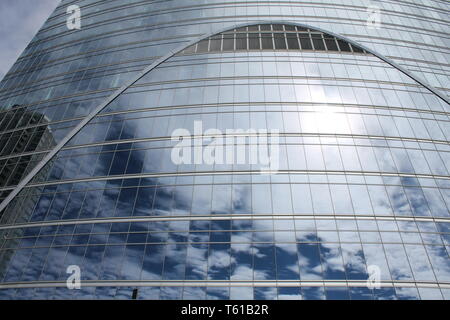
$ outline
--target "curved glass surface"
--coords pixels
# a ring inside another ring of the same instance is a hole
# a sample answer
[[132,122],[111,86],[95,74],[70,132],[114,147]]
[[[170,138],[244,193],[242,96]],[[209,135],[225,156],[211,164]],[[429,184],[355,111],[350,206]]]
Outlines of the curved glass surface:
[[[130,87],[96,116],[37,174],[0,215],[0,299],[67,298],[130,299],[137,288],[138,299],[448,299],[450,295],[449,239],[450,179],[450,135],[449,106],[428,90],[389,64],[353,45],[322,32],[286,23],[259,23],[223,32],[201,41],[166,60]],[[253,145],[262,146],[276,159],[276,166],[250,161]],[[67,266],[80,266],[82,290],[66,289]],[[190,161],[174,162],[174,152],[186,140],[192,142]],[[209,164],[204,155],[210,146],[223,151],[222,160]],[[7,154],[51,150],[52,142],[40,147],[15,149]],[[379,288],[367,287],[374,268],[379,271]],[[16,183],[9,172],[1,191],[9,192]],[[19,125],[15,130],[5,126],[5,131],[14,130],[27,137]],[[180,129],[186,132],[181,140],[175,132]],[[201,153],[204,157],[196,162],[195,155]]]

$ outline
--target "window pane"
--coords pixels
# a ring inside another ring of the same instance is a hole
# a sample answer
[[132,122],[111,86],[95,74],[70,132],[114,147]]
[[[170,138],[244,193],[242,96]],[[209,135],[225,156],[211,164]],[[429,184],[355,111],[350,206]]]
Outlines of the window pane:
[[300,43],[303,50],[311,50],[312,48],[312,46],[311,41],[309,37],[303,37],[303,35],[300,35]]
[[284,25],[275,24],[273,25],[272,26],[274,31],[284,31],[283,26]]
[[341,51],[350,52],[351,52],[351,51],[350,47],[348,43],[342,40],[337,40]]
[[225,51],[234,50],[234,34],[224,34],[223,45],[223,50]]
[[214,36],[216,37],[212,37],[210,41],[210,51],[213,52],[221,51],[222,37],[220,36]]
[[247,50],[247,34],[243,33],[240,33],[236,34],[236,50]]
[[257,34],[249,34],[249,49],[252,50],[260,50],[260,35],[256,33]]
[[272,34],[270,33],[263,33],[262,36],[262,49],[273,49]]
[[209,39],[205,39],[207,40],[203,40],[198,43],[197,50],[198,53],[206,52],[208,51]]
[[285,33],[275,33],[275,48],[278,49],[286,49]]
[[300,48],[297,36],[296,34],[287,34],[287,41],[289,49],[293,50],[297,50],[300,49]]
[[337,51],[338,51],[338,49],[335,39],[325,39],[325,40],[327,47],[328,50]]

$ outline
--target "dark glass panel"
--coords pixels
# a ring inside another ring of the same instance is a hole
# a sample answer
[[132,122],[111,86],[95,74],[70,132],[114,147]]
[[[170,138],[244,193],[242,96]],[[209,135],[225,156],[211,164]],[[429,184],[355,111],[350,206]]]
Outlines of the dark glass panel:
[[253,264],[254,262],[254,276],[255,280],[272,280],[276,278],[276,270],[275,259],[274,246],[271,244],[255,244],[254,259]]
[[284,31],[283,25],[275,24],[273,26],[273,30],[276,31]]
[[208,51],[209,41],[209,39],[205,39],[205,40],[200,41],[197,46],[197,53],[201,53],[206,52]]
[[252,50],[259,50],[261,49],[260,44],[260,35],[256,33],[254,34],[249,34],[249,49]]
[[317,50],[325,50],[325,45],[323,39],[319,38],[313,38],[312,41],[313,39],[314,49]]
[[[298,244],[297,247],[299,259],[301,279],[306,280],[311,280],[323,277],[322,270],[319,248],[317,244],[312,243],[308,244],[306,243],[304,244]],[[302,241],[312,241],[316,240],[315,237],[309,236],[307,235]]]
[[115,153],[112,165],[110,170],[109,175],[117,175],[124,174],[129,157],[130,153],[130,151],[119,151]]
[[360,53],[364,53],[364,50],[356,46],[352,45],[353,52]]
[[292,243],[287,244],[278,244],[276,247],[276,257],[277,275],[277,279],[282,280],[290,279],[291,280],[298,280],[299,278],[298,258],[296,245]]
[[272,33],[262,33],[262,49],[273,49]]
[[186,245],[177,243],[172,244],[167,244],[166,247],[165,258],[164,263],[163,278],[170,280],[183,279],[184,277],[187,249]]
[[137,192],[137,188],[122,188],[119,195],[116,210],[115,216],[120,216],[124,217],[129,216],[133,209],[136,197]]
[[303,27],[297,26],[296,27],[297,31],[302,32],[307,32],[308,30],[308,29]]
[[311,41],[309,37],[303,37],[301,34],[299,39],[303,51],[304,50],[311,50],[312,48],[312,46]]
[[285,30],[288,31],[296,31],[296,27],[292,25],[285,25]]
[[346,42],[342,40],[337,40],[341,51],[347,52],[351,52],[350,45]]
[[130,157],[128,163],[126,171],[126,174],[137,174],[142,172],[143,164],[144,164],[142,151],[131,151]]
[[334,288],[326,288],[326,296],[328,300],[348,300],[350,299],[348,289],[347,287],[338,287]]
[[328,50],[334,51],[338,51],[338,47],[336,43],[335,39],[325,39],[326,45]]
[[292,34],[288,33],[287,35],[287,39],[288,47],[290,50],[299,50],[300,48],[297,36],[296,34]]
[[247,50],[247,34],[243,33],[240,33],[236,34],[236,50]]
[[219,36],[215,36],[210,39],[210,52],[214,52],[221,51],[222,40],[222,36],[220,34]]
[[161,279],[163,267],[165,251],[165,245],[159,245],[153,244],[146,246],[146,250],[143,261],[141,276],[141,280],[148,280]]
[[234,34],[224,34],[223,43],[223,50],[226,51],[234,50]]
[[275,48],[278,49],[286,49],[286,45],[285,34],[283,33],[276,33],[274,34],[275,38]]

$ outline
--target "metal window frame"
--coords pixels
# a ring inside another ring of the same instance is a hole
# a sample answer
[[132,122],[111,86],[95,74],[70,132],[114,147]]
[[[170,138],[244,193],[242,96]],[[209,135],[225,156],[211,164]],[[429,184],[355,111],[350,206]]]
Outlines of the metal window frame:
[[170,51],[164,56],[156,60],[110,96],[102,103],[98,106],[88,115],[70,132],[46,155],[16,187],[3,201],[0,205],[0,212],[4,210],[9,204],[22,190],[39,172],[72,138],[100,112],[121,94],[147,74],[164,62],[190,46],[195,44],[212,36],[241,27],[245,27],[257,24],[259,25],[270,24],[286,24],[316,30],[330,35],[347,42],[360,48],[384,61],[427,89],[448,104],[450,104],[450,100],[436,89],[423,80],[417,77],[390,59],[379,53],[346,37],[323,29],[318,27],[314,27],[310,25],[290,21],[276,20],[272,21],[250,22],[241,24],[237,24],[232,27],[225,27],[207,34],[182,45],[175,49]]

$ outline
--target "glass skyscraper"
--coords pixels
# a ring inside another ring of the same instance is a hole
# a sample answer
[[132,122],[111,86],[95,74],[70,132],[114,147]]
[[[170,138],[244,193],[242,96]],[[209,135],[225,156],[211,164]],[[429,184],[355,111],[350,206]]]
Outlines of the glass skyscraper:
[[[450,110],[448,99],[450,90],[449,3],[441,0],[367,1],[353,0],[287,1],[265,0],[240,1],[218,0],[63,0],[0,83],[0,299],[450,299]],[[214,158],[232,160],[173,162],[181,143],[192,141],[192,158],[213,146],[223,146],[224,154],[215,149]],[[249,161],[256,141],[278,159],[275,167]],[[67,7],[77,5],[81,10],[81,29],[69,29]],[[80,270],[81,289],[69,289],[66,285],[74,266]],[[181,129],[192,134],[178,138],[172,134]]]

